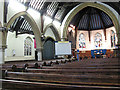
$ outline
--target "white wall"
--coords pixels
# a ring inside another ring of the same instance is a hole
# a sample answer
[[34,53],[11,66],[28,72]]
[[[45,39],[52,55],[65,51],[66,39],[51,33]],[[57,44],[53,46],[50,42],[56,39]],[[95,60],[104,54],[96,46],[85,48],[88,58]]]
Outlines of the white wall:
[[56,40],[55,36],[52,30],[50,29],[52,28],[48,28],[45,33],[45,37],[51,37],[55,40]]
[[54,19],[53,24],[57,29],[60,37],[61,37],[61,23],[59,21],[55,20]]
[[[30,60],[28,59],[34,59],[35,54],[34,45],[34,40],[33,39],[34,35],[30,35],[26,34],[18,35],[16,39],[16,37],[15,32],[11,33],[13,32],[8,32],[7,41],[7,48],[5,52],[5,58],[6,56],[5,61],[18,60],[28,60],[26,59]],[[30,56],[24,56],[24,41],[28,36],[32,39],[33,43],[32,48],[32,55]],[[15,50],[15,56],[13,56],[13,50]]]
[[[111,28],[107,28],[106,31],[106,36],[107,40],[105,40],[104,31],[105,30],[100,29],[102,30],[94,30],[90,32],[91,36],[90,39],[91,37],[91,41],[89,41],[88,31],[78,30],[77,35],[77,40],[76,45],[77,49],[79,49],[81,51],[86,50],[90,50],[97,49],[94,44],[95,35],[97,32],[101,34],[102,36],[102,47],[98,48],[99,49],[113,49],[116,47],[111,48],[111,39],[110,38],[111,34],[111,30],[113,30],[116,34],[116,31],[114,27],[109,27]],[[83,48],[79,48],[79,37],[82,32],[85,36],[86,44],[86,48],[82,49]],[[116,36],[116,45],[118,40],[117,38],[117,34]]]
[[7,18],[8,22],[15,14],[26,10],[26,7],[22,4],[20,3],[15,0],[9,0],[8,11]]
[[31,8],[26,9],[28,8],[27,7],[21,3],[20,3],[16,0],[9,0],[8,11],[7,17],[7,21],[8,23],[10,19],[11,19],[17,14],[24,11],[28,13],[33,19],[37,25],[37,26],[39,29],[40,31],[41,27],[41,23],[40,12],[37,11]]
[[48,25],[52,23],[55,27],[56,28],[57,28],[59,34],[61,37],[61,24],[56,20],[53,21],[49,16],[45,16],[43,17],[44,19],[44,29],[43,27],[44,31],[47,26]]
[[[41,30],[41,17],[39,12],[31,8],[30,7],[27,11],[27,13],[29,13],[32,17],[36,23],[38,28],[40,29],[38,30]],[[41,32],[42,31],[40,31],[40,32]]]
[[1,0],[0,3],[0,22],[2,25],[3,27],[3,7],[4,6],[3,2],[4,4],[3,0]]

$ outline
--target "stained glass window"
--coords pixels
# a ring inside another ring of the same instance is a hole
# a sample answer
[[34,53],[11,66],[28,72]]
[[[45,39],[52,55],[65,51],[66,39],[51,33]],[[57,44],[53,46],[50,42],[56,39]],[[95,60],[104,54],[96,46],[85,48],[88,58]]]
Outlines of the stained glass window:
[[28,36],[24,41],[24,56],[28,56],[32,55],[32,41]]
[[111,47],[115,47],[115,34],[113,30],[111,32]]
[[95,36],[95,41],[94,39],[95,45],[96,49],[97,48],[102,46],[102,35],[99,33],[98,32]]
[[85,37],[83,33],[81,35],[80,33],[79,40],[79,48],[86,48]]

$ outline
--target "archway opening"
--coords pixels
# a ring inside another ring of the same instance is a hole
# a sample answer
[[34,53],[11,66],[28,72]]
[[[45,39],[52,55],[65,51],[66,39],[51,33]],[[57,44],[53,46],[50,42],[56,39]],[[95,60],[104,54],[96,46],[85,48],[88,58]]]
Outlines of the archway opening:
[[47,60],[54,59],[55,55],[55,49],[54,40],[50,37],[48,37],[45,41],[43,45],[43,60]]
[[[115,27],[111,18],[103,11],[99,9],[94,7],[89,6],[84,8],[77,13],[76,14],[71,20],[68,26],[67,37],[69,41],[72,41],[72,49],[75,50],[79,50],[80,52],[80,57],[84,58],[85,57],[95,57],[95,52],[99,53],[101,56],[106,55],[108,56],[106,57],[110,57],[111,55],[115,56],[114,49],[116,49],[116,47],[114,44],[114,47],[111,47],[111,39],[110,41],[111,35],[110,37],[111,29],[113,29],[115,33],[116,32]],[[81,40],[83,40],[83,39],[79,37],[81,36],[79,35],[84,34],[84,41],[86,42],[82,42],[80,45]],[[117,38],[117,32],[115,34],[114,37]],[[86,47],[82,46],[82,48],[81,49],[81,45],[84,45],[83,44],[84,43]],[[117,39],[116,39],[115,43],[116,45],[117,43]]]
[[57,30],[53,25],[54,24],[50,24],[48,25],[47,25],[44,31],[45,38],[46,37],[51,37],[58,41],[60,40],[60,36],[58,31]]
[[8,46],[5,53],[5,61],[13,61],[28,60],[35,60],[35,48],[36,50],[34,42],[35,36],[33,31],[33,27],[32,27],[30,22],[28,20],[28,16],[26,20],[26,16],[22,15],[17,17],[16,18],[15,20],[13,16],[14,21],[9,25],[10,30],[8,31],[7,40],[7,46]]

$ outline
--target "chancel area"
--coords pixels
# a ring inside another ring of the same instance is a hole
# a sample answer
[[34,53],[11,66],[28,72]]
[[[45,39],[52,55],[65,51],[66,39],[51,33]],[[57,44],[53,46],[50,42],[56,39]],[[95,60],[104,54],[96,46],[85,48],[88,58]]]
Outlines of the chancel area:
[[0,5],[1,10],[0,13],[0,65],[2,74],[0,80],[2,84],[0,88],[5,89],[11,90],[18,89],[22,90],[26,89],[35,90],[39,89],[43,90],[44,89],[49,90],[47,89],[74,90],[84,89],[97,90],[99,89],[104,90],[106,89],[111,90],[120,90],[119,74],[120,76],[120,65],[119,61],[120,57],[120,2],[116,1],[112,2],[103,2],[99,0],[88,1],[76,0],[70,1],[54,0],[50,1],[46,0],[1,0]]
[[[95,58],[95,54],[99,53],[99,57],[101,53],[103,55],[107,57],[108,57],[112,56],[114,52],[113,51],[118,47],[116,47],[118,39],[116,35],[116,31],[112,21],[110,17],[106,14],[100,10],[96,9],[92,7],[87,7],[77,13],[73,18],[70,23],[68,30],[68,40],[72,40],[72,48],[74,48],[80,51],[80,57],[82,58],[86,57],[90,57]],[[98,55],[97,56],[98,58]]]

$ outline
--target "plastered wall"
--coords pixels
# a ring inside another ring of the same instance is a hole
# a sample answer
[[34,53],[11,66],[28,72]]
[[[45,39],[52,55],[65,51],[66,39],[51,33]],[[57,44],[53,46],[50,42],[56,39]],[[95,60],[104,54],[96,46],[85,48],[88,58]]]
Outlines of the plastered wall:
[[0,14],[0,22],[3,26],[3,11],[2,13],[3,9],[3,4],[4,6],[3,1],[4,0],[1,0],[0,3],[0,11],[1,9]]
[[[16,39],[16,37],[15,32],[11,33],[13,32],[8,32],[7,41],[7,49],[5,51],[5,61],[18,60],[28,60],[32,59],[33,60],[35,55],[34,42],[33,37],[35,36],[26,34],[18,35]],[[30,37],[32,40],[32,55],[30,56],[24,56],[24,40],[28,37]],[[13,56],[13,49],[15,52],[15,56]]]
[[56,40],[55,36],[51,29],[52,28],[48,28],[45,33],[45,37],[50,37],[54,39],[55,40]]
[[[61,25],[58,21],[54,20],[54,22],[49,16],[45,16],[43,17],[44,19],[44,31],[45,29],[47,26],[47,25],[52,24],[53,24],[56,29],[57,27],[57,30],[60,36],[61,36],[61,26],[59,25]],[[47,32],[46,31],[46,33],[47,33]]]

